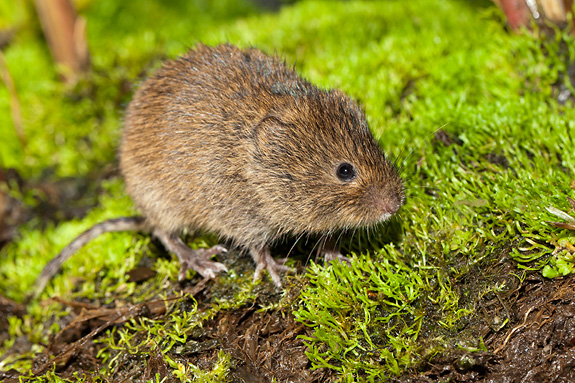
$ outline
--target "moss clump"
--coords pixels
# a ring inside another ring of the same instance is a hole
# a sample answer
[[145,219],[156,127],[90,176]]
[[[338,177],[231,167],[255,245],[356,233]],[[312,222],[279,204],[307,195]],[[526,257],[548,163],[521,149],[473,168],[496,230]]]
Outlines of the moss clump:
[[392,374],[399,375],[402,370],[410,365],[417,354],[417,340],[423,313],[416,303],[424,284],[421,278],[415,270],[403,262],[395,249],[389,247],[377,254],[355,258],[350,266],[338,264],[326,269],[312,263],[307,275],[311,284],[300,294],[303,302],[299,310],[295,311],[296,319],[313,328],[313,337],[303,337],[309,348],[308,355],[314,368],[329,368],[337,370],[345,381],[357,381],[358,376],[364,375],[370,380],[380,380]]

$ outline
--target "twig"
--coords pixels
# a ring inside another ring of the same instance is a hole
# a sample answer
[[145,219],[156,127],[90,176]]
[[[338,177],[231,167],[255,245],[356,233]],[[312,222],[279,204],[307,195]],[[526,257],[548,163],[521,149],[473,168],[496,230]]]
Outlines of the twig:
[[11,115],[15,130],[18,138],[23,148],[26,146],[26,139],[23,131],[22,124],[21,111],[20,104],[17,93],[16,88],[7,66],[6,63],[5,56],[0,48],[0,75],[9,92],[10,96],[10,101]]
[[65,71],[63,74],[64,79],[69,83],[75,83],[79,74],[88,70],[90,65],[89,53],[86,36],[86,20],[77,16],[72,0],[35,0],[36,10],[49,46],[55,61],[64,67]]
[[494,354],[496,354],[502,350],[507,344],[514,333],[522,329],[526,324],[528,316],[533,309],[531,306],[525,314],[523,323],[517,327],[513,328],[506,338],[504,342],[499,348],[494,351]]

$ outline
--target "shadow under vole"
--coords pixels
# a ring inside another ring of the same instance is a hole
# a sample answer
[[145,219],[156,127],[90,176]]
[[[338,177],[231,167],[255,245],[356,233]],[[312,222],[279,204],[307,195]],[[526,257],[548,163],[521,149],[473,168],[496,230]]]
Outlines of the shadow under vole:
[[404,202],[403,183],[394,166],[387,160],[370,131],[363,113],[357,104],[339,90],[322,90],[302,79],[282,61],[253,48],[245,50],[227,44],[214,47],[200,45],[178,59],[167,62],[138,89],[126,112],[125,128],[120,150],[120,164],[127,190],[143,216],[121,218],[104,222],[83,233],[47,265],[38,279],[38,293],[71,255],[88,241],[104,232],[126,230],[147,231],[159,239],[168,250],[176,254],[181,262],[181,280],[190,267],[206,278],[226,269],[225,265],[209,260],[214,254],[224,252],[226,248],[219,245],[211,249],[191,250],[180,238],[183,231],[203,230],[214,233],[236,246],[249,251],[257,265],[254,279],[266,268],[276,286],[281,284],[279,273],[290,269],[271,257],[269,247],[282,238],[312,235],[326,238],[320,249],[327,262],[336,259],[347,260],[336,248],[329,236],[340,231],[378,224],[394,215]]

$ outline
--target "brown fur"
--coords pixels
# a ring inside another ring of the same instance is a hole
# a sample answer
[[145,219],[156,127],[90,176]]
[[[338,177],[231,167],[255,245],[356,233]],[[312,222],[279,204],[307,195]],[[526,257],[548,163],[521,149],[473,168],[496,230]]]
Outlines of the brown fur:
[[[254,49],[241,50],[231,45],[223,45],[213,48],[201,45],[181,58],[167,63],[140,88],[128,109],[120,159],[127,190],[151,225],[172,232],[179,232],[184,228],[209,230],[247,247],[266,245],[285,234],[321,233],[380,222],[383,215],[395,213],[403,202],[402,182],[395,169],[385,158],[368,128],[366,120],[358,105],[338,90],[321,90],[301,78],[281,61]],[[340,162],[349,162],[357,168],[358,178],[346,184],[336,177],[335,171]]]
[[[221,247],[199,252],[188,249],[178,237],[184,231],[206,230],[215,233],[250,251],[257,264],[256,277],[266,268],[276,284],[281,282],[277,272],[289,269],[271,259],[268,246],[282,236],[310,234],[328,235],[338,230],[370,225],[386,220],[404,203],[403,184],[396,170],[386,159],[368,128],[365,116],[357,104],[340,91],[319,89],[300,77],[282,61],[253,48],[244,50],[227,44],[214,47],[200,45],[177,60],[166,62],[158,72],[143,83],[127,110],[124,133],[120,151],[120,164],[128,192],[144,216],[145,222],[135,222],[134,227],[149,230],[180,258],[182,264],[181,279],[189,267],[208,278],[226,269],[224,265],[209,260],[211,254],[223,251]],[[44,279],[51,277],[64,260],[87,241],[79,241],[48,265],[42,275]],[[347,181],[340,180],[336,173],[341,163],[353,164],[357,177]],[[323,250],[328,260],[345,259],[334,247],[326,245]],[[118,221],[107,227],[112,231],[125,226]]]

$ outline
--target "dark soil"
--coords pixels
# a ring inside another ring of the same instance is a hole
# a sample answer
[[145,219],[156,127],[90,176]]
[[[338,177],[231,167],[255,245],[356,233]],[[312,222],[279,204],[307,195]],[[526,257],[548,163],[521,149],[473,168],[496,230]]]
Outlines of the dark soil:
[[18,225],[23,223],[27,214],[27,210],[24,206],[18,199],[14,198],[10,195],[10,188],[21,188],[22,181],[16,172],[4,170],[0,168],[0,249],[5,244],[11,241],[15,234],[15,229]]
[[[231,355],[233,367],[228,375],[232,382],[270,382],[274,379],[279,382],[329,382],[335,374],[328,370],[311,370],[305,353],[306,349],[298,335],[309,335],[305,326],[295,321],[291,313],[274,311],[262,312],[255,306],[220,313],[189,337],[187,343],[174,347],[169,353],[170,358],[182,363],[191,363],[203,369],[212,370],[220,349]],[[34,362],[34,374],[42,375],[56,364],[56,371],[61,378],[73,379],[77,376],[96,377],[100,368],[96,355],[102,346],[93,341],[108,328],[122,326],[129,318],[143,316],[158,318],[166,314],[164,300],[117,308],[103,308],[84,303],[58,300],[72,311],[70,315],[60,319],[60,325],[65,328],[47,346],[43,353],[36,355]],[[156,346],[135,355],[128,354],[121,355],[110,379],[115,382],[144,381],[158,376],[168,382],[176,381],[161,354]],[[7,323],[7,316],[13,314],[20,316],[25,312],[23,306],[5,299],[0,301],[0,324]],[[17,371],[0,372],[0,380],[7,383],[18,382],[21,376]],[[30,350],[31,344],[25,338],[19,340],[10,352],[24,353]],[[206,295],[207,282],[202,281],[191,292],[202,306],[200,299]],[[189,298],[181,298],[177,306],[179,310],[185,310],[190,304]],[[136,341],[145,341],[147,334],[136,334]],[[0,329],[5,336],[8,327],[3,325]]]
[[[539,273],[533,272],[517,288],[491,301],[482,301],[478,311],[481,329],[487,352],[466,352],[459,350],[454,350],[446,355],[437,356],[416,371],[411,371],[395,381],[404,383],[451,382],[488,382],[492,383],[507,382],[549,382],[566,383],[575,381],[575,277],[558,278],[551,280],[543,278]],[[494,322],[499,322],[506,317],[510,320],[501,330],[494,328]]]
[[[236,368],[231,372],[230,377],[234,382],[270,382],[274,379],[279,382],[320,382],[329,381],[333,375],[327,370],[310,371],[308,358],[305,354],[306,349],[302,341],[296,336],[307,334],[306,329],[302,324],[295,322],[293,316],[289,313],[284,314],[271,312],[264,313],[256,312],[252,307],[234,312],[221,314],[208,325],[209,331],[208,338],[214,339],[232,356]],[[206,356],[198,355],[196,363],[201,366],[206,360]]]
[[[119,174],[116,165],[105,166],[101,172],[84,177],[59,179],[55,181],[51,181],[51,175],[47,174],[38,180],[26,180],[13,169],[0,169],[0,248],[12,240],[18,226],[32,220],[43,227],[49,223],[56,223],[82,217],[97,204],[98,197],[101,192],[101,181]],[[31,201],[25,204],[21,201],[26,200]]]

